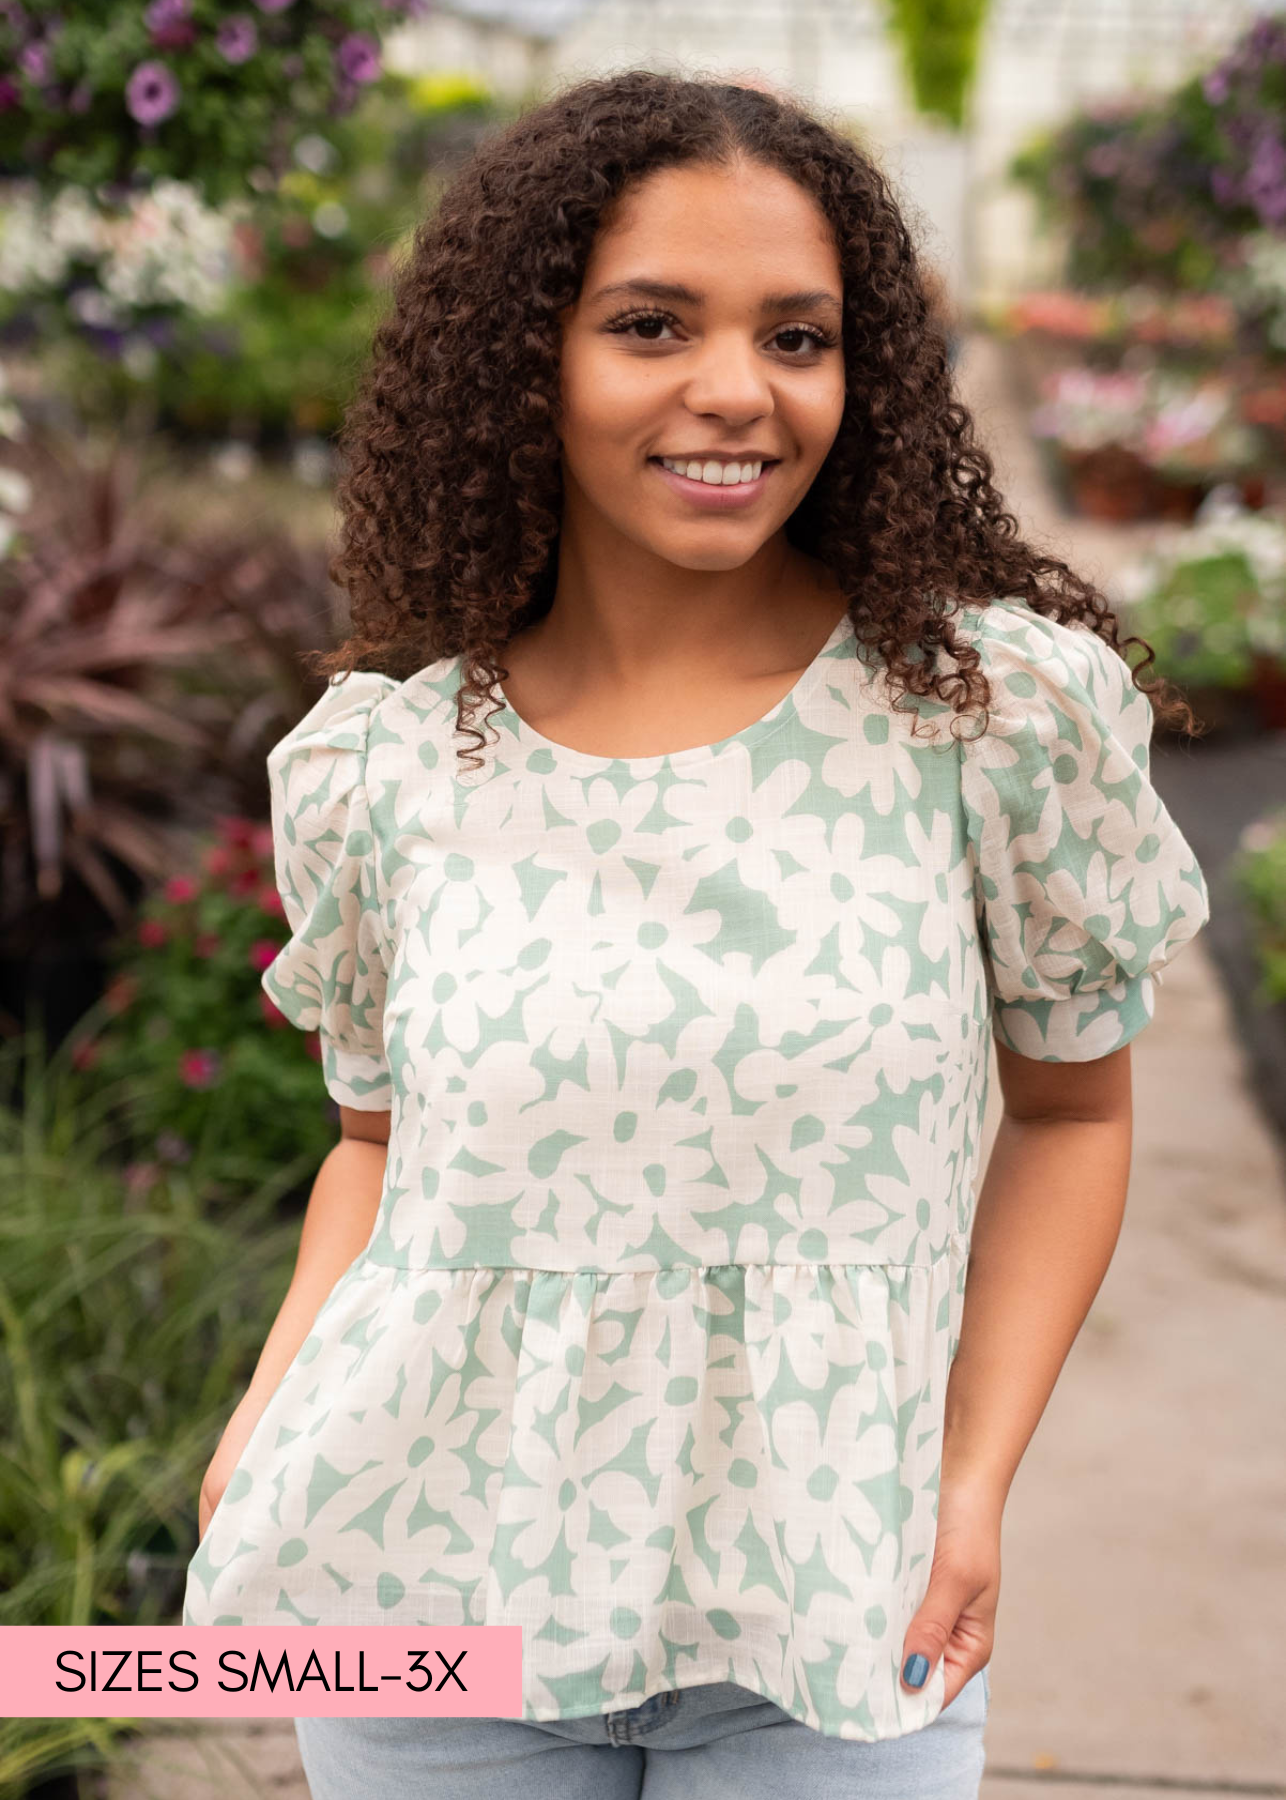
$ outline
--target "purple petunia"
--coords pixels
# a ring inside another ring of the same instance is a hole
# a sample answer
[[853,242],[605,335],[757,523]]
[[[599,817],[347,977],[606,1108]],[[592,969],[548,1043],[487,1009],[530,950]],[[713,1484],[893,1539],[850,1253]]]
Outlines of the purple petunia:
[[24,73],[36,82],[43,82],[48,79],[51,71],[49,52],[46,45],[38,41],[33,41],[25,45],[19,53],[18,62]]
[[162,29],[187,20],[190,15],[190,0],[151,0],[144,13],[145,22],[153,30]]
[[169,116],[176,110],[180,96],[179,84],[170,70],[164,65],[155,61],[148,61],[138,65],[129,78],[125,92],[127,110],[141,124],[148,126],[155,124]]
[[258,46],[258,33],[253,20],[247,14],[235,14],[221,22],[216,33],[216,44],[228,63],[242,64],[254,54]]
[[368,83],[377,79],[380,73],[380,49],[376,40],[367,33],[355,32],[344,37],[336,50],[336,60],[342,73],[348,80],[358,83]]

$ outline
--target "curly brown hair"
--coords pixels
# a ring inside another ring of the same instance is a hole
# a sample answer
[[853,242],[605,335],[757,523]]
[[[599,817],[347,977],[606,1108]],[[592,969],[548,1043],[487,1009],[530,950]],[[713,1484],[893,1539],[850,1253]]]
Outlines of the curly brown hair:
[[812,486],[786,524],[787,540],[830,570],[847,596],[856,636],[881,659],[894,698],[912,694],[987,713],[992,694],[976,648],[955,638],[953,610],[1013,596],[1060,622],[1084,622],[1118,651],[1140,643],[1148,653],[1131,675],[1165,724],[1196,727],[1189,705],[1167,682],[1138,680],[1155,655],[1143,638],[1118,638],[1118,622],[1105,596],[1061,561],[1026,544],[993,484],[994,462],[976,441],[973,417],[953,392],[948,349],[913,242],[885,176],[857,144],[788,97],[753,86],[639,70],[573,84],[484,139],[450,180],[395,276],[390,311],[373,336],[373,355],[338,437],[340,537],[329,575],[349,595],[351,627],[345,643],[313,662],[327,677],[362,666],[402,679],[443,657],[461,655],[456,730],[485,740],[471,718],[507,676],[504,645],[549,610],[554,597],[562,499],[559,426],[560,313],[577,300],[593,241],[607,208],[631,185],[659,169],[746,159],[785,173],[813,198],[832,222],[843,278],[846,399],[837,436]]

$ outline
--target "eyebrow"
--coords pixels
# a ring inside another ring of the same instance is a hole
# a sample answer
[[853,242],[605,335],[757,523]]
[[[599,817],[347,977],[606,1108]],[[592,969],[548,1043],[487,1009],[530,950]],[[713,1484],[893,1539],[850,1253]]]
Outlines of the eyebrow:
[[[611,297],[628,294],[640,294],[651,298],[698,306],[704,302],[704,296],[684,284],[637,278],[607,285],[597,290],[590,300],[592,304]],[[783,312],[819,309],[842,312],[841,301],[827,289],[812,289],[765,296],[762,304],[764,312]]]

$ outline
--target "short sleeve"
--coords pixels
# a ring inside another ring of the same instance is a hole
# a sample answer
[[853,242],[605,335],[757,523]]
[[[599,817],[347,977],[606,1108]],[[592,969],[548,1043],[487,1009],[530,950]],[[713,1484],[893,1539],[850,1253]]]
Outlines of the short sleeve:
[[298,1028],[318,1031],[326,1090],[339,1104],[361,1110],[384,1111],[391,1106],[391,1078],[382,1035],[387,972],[387,941],[377,888],[377,867],[366,786],[366,752],[372,709],[397,683],[378,673],[355,671],[332,683],[308,713],[267,755],[277,887],[292,935],[262,976],[261,985],[276,1006]]
[[1006,600],[961,613],[958,634],[978,649],[994,698],[986,732],[961,742],[963,795],[997,1039],[1014,1052],[1040,1061],[1088,1061],[1127,1045],[1150,1021],[1163,969],[1209,917],[1208,889],[1197,860],[1150,781],[1153,708],[1123,659],[1090,628],[1051,621],[1019,602]]

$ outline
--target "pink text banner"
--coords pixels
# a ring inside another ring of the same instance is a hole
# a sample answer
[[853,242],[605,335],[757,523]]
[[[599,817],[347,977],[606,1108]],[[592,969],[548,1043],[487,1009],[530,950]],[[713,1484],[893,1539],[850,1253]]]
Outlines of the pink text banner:
[[403,1717],[420,1716],[521,1717],[521,1627],[97,1626],[0,1627],[0,1717],[234,1718],[340,1716]]

